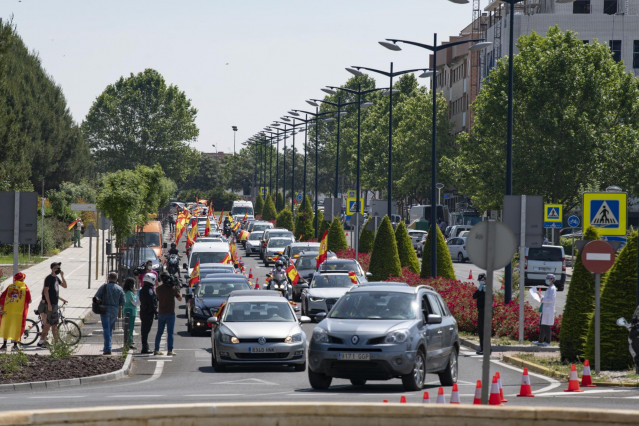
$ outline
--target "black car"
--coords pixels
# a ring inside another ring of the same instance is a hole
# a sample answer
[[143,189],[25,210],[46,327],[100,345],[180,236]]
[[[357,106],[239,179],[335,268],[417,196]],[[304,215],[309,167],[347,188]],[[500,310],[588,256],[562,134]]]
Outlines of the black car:
[[209,317],[214,316],[221,304],[226,301],[230,293],[237,290],[252,290],[247,278],[240,274],[218,274],[202,279],[193,289],[192,296],[188,302],[190,306],[187,326],[188,332],[192,335],[209,330],[210,326],[206,323]]

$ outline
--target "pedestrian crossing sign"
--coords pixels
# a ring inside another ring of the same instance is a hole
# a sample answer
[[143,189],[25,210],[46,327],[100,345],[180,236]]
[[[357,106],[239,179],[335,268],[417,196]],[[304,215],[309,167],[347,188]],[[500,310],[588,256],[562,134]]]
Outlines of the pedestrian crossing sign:
[[267,196],[269,191],[267,190],[270,188],[266,187],[261,187],[260,190],[261,194],[263,198],[267,198],[265,197]]
[[[357,212],[356,202],[356,198],[347,198],[347,204],[346,202],[347,209],[346,213],[347,215],[351,215]],[[360,213],[363,214],[364,208],[364,199],[360,197]]]
[[549,222],[562,223],[562,216],[563,218],[562,209],[562,204],[545,204],[544,217],[544,222]]
[[584,225],[596,227],[600,235],[626,235],[627,221],[627,194],[620,192],[606,192],[602,193],[584,193],[583,208]]

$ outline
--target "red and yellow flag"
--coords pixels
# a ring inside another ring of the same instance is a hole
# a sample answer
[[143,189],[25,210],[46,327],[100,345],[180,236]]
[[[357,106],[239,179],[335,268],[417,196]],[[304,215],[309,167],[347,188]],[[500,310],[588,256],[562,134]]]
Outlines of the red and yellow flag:
[[210,220],[208,215],[207,217],[206,225],[205,229],[204,236],[208,236],[210,234],[211,230],[211,225]]
[[296,285],[299,280],[299,275],[294,265],[292,263],[286,270],[286,272],[292,285]]
[[212,203],[212,201],[209,202],[208,216],[214,216],[214,209]]
[[317,257],[317,260],[316,267],[319,267],[327,258],[327,242],[328,228],[324,233],[322,237],[320,242],[319,253]]
[[236,246],[235,241],[231,241],[230,246],[229,244],[230,249],[231,259],[233,263],[236,263],[237,261]]
[[199,268],[200,263],[199,259],[198,259],[190,275],[189,286],[190,287],[192,287],[200,281],[200,277]]
[[239,228],[241,224],[240,222],[237,222],[233,225],[232,230],[235,231]]
[[242,230],[239,236],[239,240],[242,241],[243,241],[247,240],[250,234],[247,230]]
[[354,284],[358,284],[357,276],[355,272],[352,271],[348,273],[349,278],[350,278],[353,283]]
[[228,252],[224,258],[221,263],[226,264],[231,263],[231,256]]
[[68,230],[71,230],[77,223],[81,219],[76,219],[76,220],[69,224],[68,226]]
[[222,227],[221,226],[223,220],[224,214],[224,210],[223,208],[220,216],[220,217],[218,221],[218,227]]
[[[177,226],[178,228],[177,236],[176,236],[175,240],[176,244],[178,244],[183,233],[184,233],[185,228],[182,224],[182,226]],[[179,225],[179,223],[177,224]]]
[[247,220],[247,213],[246,212],[243,218],[242,221],[243,222]]

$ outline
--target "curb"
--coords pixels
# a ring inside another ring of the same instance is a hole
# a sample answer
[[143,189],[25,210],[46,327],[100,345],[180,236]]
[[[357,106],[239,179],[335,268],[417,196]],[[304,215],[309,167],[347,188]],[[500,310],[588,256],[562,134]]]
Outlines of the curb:
[[[505,345],[504,345],[491,345],[491,353],[498,352],[511,352],[515,351],[522,352],[559,352],[559,347],[554,347],[550,346],[546,347],[536,346]],[[476,351],[480,349],[479,345],[473,341],[465,338],[459,337],[460,341],[463,345],[471,348]]]
[[124,363],[121,369],[100,375],[77,378],[45,381],[9,384],[4,384],[0,385],[0,393],[6,392],[53,389],[71,386],[83,385],[122,379],[130,374],[132,366],[133,354],[129,353],[126,358]]
[[[513,356],[503,355],[503,361],[519,367],[525,367],[529,370],[536,373],[547,376],[560,379],[566,379],[565,375],[563,375],[551,369]],[[593,384],[603,387],[629,387],[634,388],[639,387],[639,382],[610,382],[593,380]]]

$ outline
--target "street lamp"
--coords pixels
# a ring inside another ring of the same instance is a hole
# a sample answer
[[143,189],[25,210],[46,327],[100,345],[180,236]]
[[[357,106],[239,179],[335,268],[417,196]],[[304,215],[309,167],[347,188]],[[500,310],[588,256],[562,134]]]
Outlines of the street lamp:
[[[293,129],[292,136],[293,136],[292,145],[292,166],[291,189],[291,211],[294,212],[295,188],[295,135],[302,131],[295,129],[299,126],[306,123],[305,119],[297,118],[300,114],[296,113],[295,116],[287,116],[282,118],[288,121],[293,120],[291,125]],[[306,141],[305,143],[305,160],[306,158]],[[306,170],[304,170],[304,175],[306,174]],[[299,123],[295,122],[299,119]],[[305,194],[305,188],[304,191]]]
[[[390,81],[388,95],[389,93],[389,124],[388,167],[387,190],[388,193],[387,214],[390,220],[392,201],[392,114],[393,106],[392,102],[393,94],[393,78],[401,75],[418,71],[425,71],[429,68],[422,68],[399,71],[393,72],[393,62],[390,63],[390,72],[366,67],[354,66],[345,69],[355,76],[363,76],[362,69],[381,74],[389,77]],[[399,50],[401,49],[390,48],[393,50]],[[386,43],[390,45],[391,43]]]
[[[281,117],[282,122],[276,120],[273,124],[274,126],[278,126],[282,123],[284,125],[283,134],[284,145],[283,158],[283,199],[285,202],[286,194],[286,147],[287,133],[290,132],[294,133],[294,126],[290,123],[290,119],[287,117]],[[290,130],[287,126],[291,126]],[[293,141],[294,144],[294,138]]]
[[442,204],[441,203],[441,189],[443,189],[445,185],[441,183],[437,183],[436,186],[439,192],[438,193],[438,205]]
[[236,137],[236,133],[238,129],[237,126],[232,126],[233,133],[234,137],[234,156],[236,153],[236,143],[235,145]]

